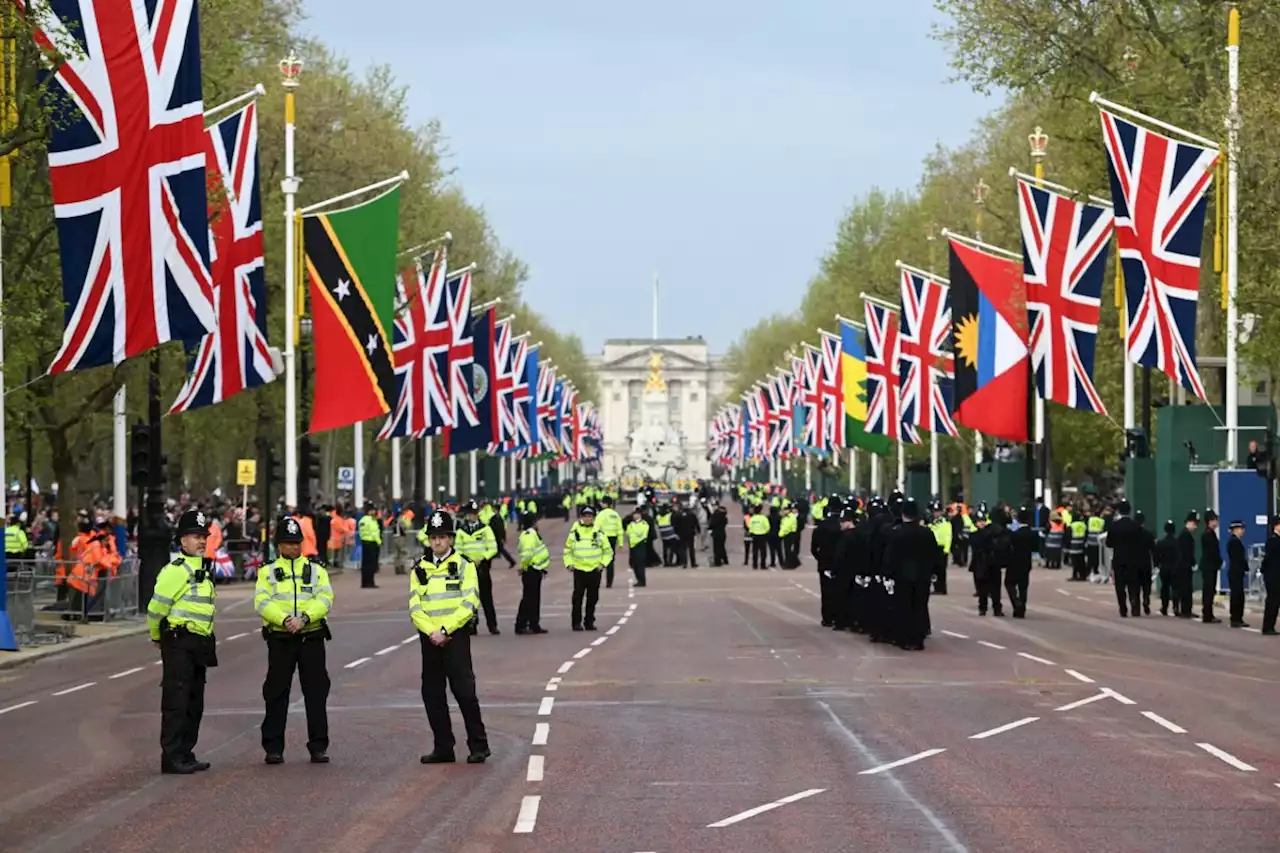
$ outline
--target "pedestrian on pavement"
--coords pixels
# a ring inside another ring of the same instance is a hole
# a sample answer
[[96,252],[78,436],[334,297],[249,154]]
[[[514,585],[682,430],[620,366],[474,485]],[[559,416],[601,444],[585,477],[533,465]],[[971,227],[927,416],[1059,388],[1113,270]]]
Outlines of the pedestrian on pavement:
[[1244,586],[1248,571],[1247,553],[1243,541],[1245,527],[1242,520],[1233,520],[1229,526],[1230,535],[1227,546],[1230,628],[1245,628],[1250,627],[1243,620],[1245,597]]
[[292,680],[296,669],[304,700],[308,733],[307,747],[313,763],[328,763],[329,740],[326,704],[331,681],[327,672],[325,642],[332,637],[326,622],[335,596],[324,564],[302,556],[303,533],[297,518],[284,518],[276,526],[275,540],[278,556],[274,562],[258,570],[254,601],[255,610],[263,620],[262,632],[268,650],[268,668],[262,689],[266,714],[260,728],[266,764],[277,765],[284,762],[285,734]]
[[358,534],[361,541],[362,556],[361,561],[361,588],[377,589],[374,576],[377,571],[382,541],[382,528],[373,504],[366,504],[362,515],[358,523]]
[[217,666],[215,628],[216,597],[212,561],[204,556],[209,532],[209,517],[201,510],[189,510],[180,516],[176,533],[182,553],[159,571],[147,612],[147,626],[150,639],[161,651],[161,773],[186,775],[210,769],[209,762],[198,760],[194,754],[203,713],[207,668]]
[[491,754],[476,692],[476,681],[470,650],[471,635],[467,629],[480,607],[476,566],[454,550],[455,524],[452,516],[437,509],[427,521],[428,550],[410,574],[409,614],[419,636],[422,659],[422,698],[433,736],[433,750],[419,759],[424,764],[455,763],[455,741],[446,694],[446,683],[452,692],[464,721],[469,752],[467,764],[483,763]]
[[602,570],[613,556],[606,537],[594,526],[595,510],[589,505],[584,505],[580,510],[580,517],[570,530],[563,549],[563,558],[567,569],[573,573],[573,588],[571,602],[571,626],[573,631],[595,631],[595,609],[598,598]]
[[518,542],[519,568],[522,584],[522,596],[518,607],[514,631],[518,635],[548,633],[540,624],[540,607],[541,587],[550,564],[549,551],[537,527],[538,518],[535,511],[521,516],[521,531]]
[[637,506],[626,529],[626,533],[629,551],[629,564],[635,577],[635,587],[646,587],[646,570],[649,558],[650,525],[645,519],[641,509]]

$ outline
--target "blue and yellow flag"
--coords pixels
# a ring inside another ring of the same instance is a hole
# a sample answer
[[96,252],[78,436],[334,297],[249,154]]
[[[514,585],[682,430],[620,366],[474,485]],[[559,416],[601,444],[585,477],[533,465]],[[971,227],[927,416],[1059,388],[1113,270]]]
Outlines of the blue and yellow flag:
[[883,435],[868,434],[864,428],[867,413],[866,362],[865,330],[856,324],[840,319],[840,330],[842,347],[843,398],[845,417],[845,446],[862,448],[874,453],[886,455],[891,451],[893,440]]

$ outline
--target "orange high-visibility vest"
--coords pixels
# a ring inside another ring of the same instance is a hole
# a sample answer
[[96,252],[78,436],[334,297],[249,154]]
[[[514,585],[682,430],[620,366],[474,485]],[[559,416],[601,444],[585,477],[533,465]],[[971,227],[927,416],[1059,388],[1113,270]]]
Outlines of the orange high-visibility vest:
[[85,548],[80,560],[73,567],[67,582],[71,587],[88,596],[96,595],[99,576],[105,571],[111,578],[117,576],[121,558],[108,543],[111,537],[91,539]]

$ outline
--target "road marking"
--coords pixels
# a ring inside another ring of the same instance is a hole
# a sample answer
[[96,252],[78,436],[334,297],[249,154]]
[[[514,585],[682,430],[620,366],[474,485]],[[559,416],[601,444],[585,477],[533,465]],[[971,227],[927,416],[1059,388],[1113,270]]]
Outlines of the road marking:
[[1072,595],[1068,590],[1062,589],[1056,589],[1055,591],[1060,594],[1068,597]]
[[1249,772],[1256,772],[1256,768],[1247,764],[1230,754],[1208,743],[1196,743],[1198,747],[1229,765],[1239,770]]
[[607,641],[608,637],[601,637],[591,642],[591,646],[595,647],[601,645]]
[[1244,627],[1242,630],[1255,633],[1261,633],[1260,629],[1249,627]]
[[767,812],[787,804],[795,802],[823,792],[827,789],[809,789],[742,812],[717,822],[707,825],[707,828],[723,828],[748,819],[762,813]]
[[76,692],[96,685],[97,682],[88,682],[51,694],[54,696],[61,696]]
[[572,660],[567,662],[563,663],[557,671],[557,673],[562,675],[566,673],[573,667],[574,663]]
[[1046,659],[1023,652],[1018,652],[1017,655],[1032,661],[1046,665],[1055,666],[1055,663]]
[[901,759],[866,770],[860,771],[858,775],[873,775],[915,762],[947,751],[942,748],[935,748]]
[[163,660],[158,660],[153,663],[153,666],[159,666],[163,664]]
[[543,781],[544,773],[544,756],[540,755],[532,755],[529,757],[526,781],[531,782],[539,782]]
[[1074,596],[1079,600],[1092,603],[1095,600],[1084,596]]
[[1096,683],[1093,679],[1079,672],[1072,669],[1065,669],[1065,672],[1072,676],[1074,678],[1084,683]]
[[545,691],[553,692],[558,690],[558,685],[554,682],[550,682],[544,687]]
[[615,625],[606,631],[606,634],[610,636],[614,634],[619,630],[619,626]]
[[1168,730],[1177,734],[1186,734],[1187,730],[1184,729],[1152,711],[1142,711],[1142,715]]
[[1109,688],[1101,688],[1103,694],[1104,693],[1124,705],[1134,705],[1138,703],[1120,694]]
[[966,635],[951,631],[947,630],[942,630],[941,633],[954,638],[961,639],[968,639],[970,638]]
[[623,616],[625,617],[620,618],[617,624],[619,625],[626,624],[628,621],[629,617]]
[[997,644],[993,643],[983,640],[978,640],[978,644],[991,648],[999,650],[1006,650],[1007,647]]
[[580,659],[592,652],[592,648],[588,647],[583,649],[576,653],[573,657],[576,659]]
[[26,707],[36,704],[37,700],[32,700],[7,707],[0,710],[0,715],[2,715]]
[[538,712],[538,715],[545,716],[550,714],[554,705],[555,697],[544,697],[541,701]]
[[357,667],[372,659],[369,657],[363,657],[346,664],[344,668],[348,668],[348,669]]
[[549,734],[549,723],[537,723],[535,726],[535,732],[532,741],[532,746],[543,746],[547,745]]
[[529,795],[523,797],[513,832],[519,834],[531,833],[535,828],[541,796]]
[[238,634],[233,635],[227,638],[227,641],[235,640],[249,635],[249,632],[243,632]]
[[138,666],[109,676],[109,679],[115,679],[124,677],[144,670],[144,667]]
[[376,656],[381,656],[397,650],[400,644],[390,646],[386,647],[380,650],[375,653]]
[[971,739],[983,739],[1012,730],[1041,719],[1038,717],[1028,717],[1017,721],[1006,724],[969,737]]
[[412,643],[418,639],[416,635],[407,638],[401,641],[400,645],[407,645]]
[[1055,709],[1057,711],[1069,711],[1108,697],[1108,695],[1104,692],[1091,697],[1073,702]]

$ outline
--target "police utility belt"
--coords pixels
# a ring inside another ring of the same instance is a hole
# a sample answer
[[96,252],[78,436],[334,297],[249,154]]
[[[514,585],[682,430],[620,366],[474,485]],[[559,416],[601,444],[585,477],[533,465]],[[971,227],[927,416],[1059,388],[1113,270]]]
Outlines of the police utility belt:
[[[269,627],[264,625],[261,630],[264,640],[277,640],[297,642],[320,641],[327,641],[333,638],[326,619],[320,619],[318,629],[310,631],[290,632]],[[301,578],[303,586],[310,586],[312,582],[312,558],[309,558],[303,569]],[[274,570],[274,578],[278,583],[285,581],[288,576],[283,567],[277,566]],[[310,617],[300,613],[301,618],[307,619],[307,627],[311,626]]]

